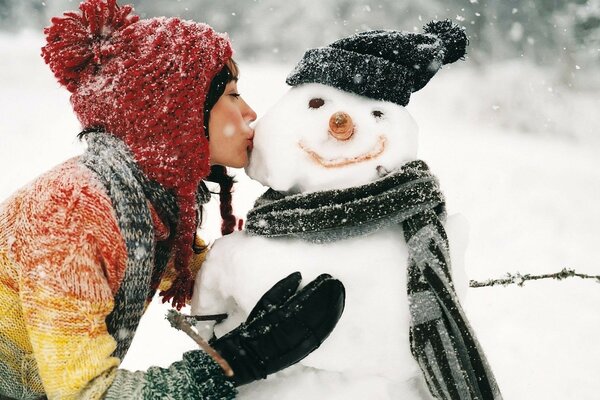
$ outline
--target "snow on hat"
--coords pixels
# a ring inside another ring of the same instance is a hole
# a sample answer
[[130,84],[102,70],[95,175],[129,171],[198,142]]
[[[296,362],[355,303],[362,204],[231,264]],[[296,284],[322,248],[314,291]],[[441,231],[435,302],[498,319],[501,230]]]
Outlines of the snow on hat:
[[231,45],[226,35],[218,34],[209,25],[172,18],[141,19],[132,14],[132,6],[119,6],[115,0],[85,0],[79,7],[80,12],[69,12],[52,20],[52,25],[45,29],[47,43],[42,50],[42,55],[60,83],[70,91],[73,109],[84,128],[99,127],[123,140],[131,150],[137,162],[148,178],[159,183],[176,194],[179,210],[179,219],[174,244],[176,268],[179,274],[171,289],[162,295],[165,301],[172,299],[174,305],[181,306],[191,296],[193,281],[188,265],[197,223],[196,190],[202,178],[210,172],[208,143],[204,126],[204,104],[212,79],[232,56]]
[[408,104],[411,93],[421,89],[435,74],[443,64],[453,63],[464,56],[468,42],[464,29],[448,20],[430,22],[424,28],[424,34],[419,33],[385,30],[376,30],[363,32],[339,40],[325,47],[309,49],[285,81],[290,85],[294,86],[305,83],[320,83],[346,91],[378,100],[388,101],[404,106]]

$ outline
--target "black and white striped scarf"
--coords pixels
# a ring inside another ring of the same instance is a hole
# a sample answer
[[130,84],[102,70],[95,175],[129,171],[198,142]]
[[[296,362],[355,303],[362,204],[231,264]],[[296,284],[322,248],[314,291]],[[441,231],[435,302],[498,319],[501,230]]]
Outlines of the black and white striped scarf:
[[402,226],[409,252],[408,291],[411,320],[410,341],[412,353],[420,366],[432,395],[438,399],[450,400],[500,400],[502,397],[491,369],[458,300],[451,278],[448,240],[443,225],[445,217],[445,203],[437,181],[423,161],[414,161],[370,184],[352,188],[286,196],[271,189],[258,199],[254,207],[248,214],[246,228],[249,234],[271,237],[290,236],[317,243],[324,243],[367,234],[396,223]]

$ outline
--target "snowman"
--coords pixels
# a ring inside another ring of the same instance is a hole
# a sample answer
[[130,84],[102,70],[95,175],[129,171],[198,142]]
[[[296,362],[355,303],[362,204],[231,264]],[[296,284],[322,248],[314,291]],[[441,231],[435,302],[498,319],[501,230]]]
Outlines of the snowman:
[[246,229],[216,241],[197,277],[192,306],[192,314],[228,313],[225,322],[199,327],[206,337],[221,336],[244,321],[261,295],[283,276],[299,270],[307,280],[326,272],[343,282],[346,288],[346,307],[337,327],[319,349],[293,367],[262,381],[241,387],[239,398],[260,399],[501,399],[499,389],[459,302],[467,287],[462,261],[465,245],[465,225],[460,216],[447,217],[439,184],[424,162],[417,160],[417,125],[405,108],[411,93],[422,88],[443,65],[464,57],[467,40],[463,30],[449,21],[435,21],[426,25],[423,33],[391,31],[369,31],[336,41],[329,46],[308,50],[286,81],[292,88],[257,122],[253,149],[247,174],[269,188],[247,215]]

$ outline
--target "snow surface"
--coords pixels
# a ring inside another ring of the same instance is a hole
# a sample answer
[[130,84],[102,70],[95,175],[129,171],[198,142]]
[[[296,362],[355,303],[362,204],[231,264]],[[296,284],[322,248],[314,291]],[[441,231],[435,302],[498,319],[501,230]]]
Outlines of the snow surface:
[[[597,104],[599,93],[565,93],[550,100],[547,90],[538,90],[529,83],[542,79],[544,71],[517,64],[489,66],[483,75],[463,64],[441,70],[422,91],[414,94],[407,108],[420,126],[419,157],[426,160],[439,179],[447,198],[449,213],[462,212],[470,222],[470,236],[466,259],[466,271],[469,278],[478,280],[502,276],[505,272],[546,273],[569,267],[588,274],[600,274],[599,238],[600,212],[597,205],[600,198],[600,144],[587,132],[597,133],[600,128]],[[596,400],[600,391],[600,346],[597,339],[600,333],[600,286],[595,282],[573,279],[562,282],[550,281],[531,282],[522,287],[470,288],[465,305],[466,312],[485,350],[506,399]],[[0,36],[0,200],[6,197],[46,169],[83,150],[75,138],[79,126],[71,111],[66,90],[59,88],[38,53],[43,41],[38,35]],[[173,330],[164,318],[167,308],[156,301],[143,318],[132,346],[121,367],[131,369],[144,369],[151,365],[167,366],[196,345],[184,334]],[[283,81],[292,66],[249,65],[241,61],[242,75],[239,85],[242,94],[261,116],[287,89]],[[263,189],[240,174],[234,201],[238,215],[243,215]],[[207,238],[217,238],[219,221],[216,204],[210,204],[203,232]],[[559,121],[554,136],[544,135],[543,121]],[[346,398],[376,398],[376,394],[357,390]],[[302,398],[310,398],[309,384],[314,384],[309,375],[301,391]]]

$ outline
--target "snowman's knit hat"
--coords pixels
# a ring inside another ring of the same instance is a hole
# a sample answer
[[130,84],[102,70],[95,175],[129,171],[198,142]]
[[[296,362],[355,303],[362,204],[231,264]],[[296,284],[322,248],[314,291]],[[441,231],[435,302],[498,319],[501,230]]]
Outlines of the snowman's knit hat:
[[172,18],[139,19],[129,6],[119,6],[115,0],[84,0],[79,7],[80,12],[70,12],[52,20],[52,25],[45,29],[47,43],[42,50],[42,55],[60,83],[70,91],[73,109],[84,128],[99,128],[123,140],[134,155],[136,163],[150,180],[157,182],[177,196],[179,219],[174,243],[176,269],[180,274],[171,291],[165,294],[165,299],[175,298],[175,303],[181,305],[191,294],[193,280],[187,265],[192,254],[192,245],[197,223],[196,191],[201,179],[210,173],[208,144],[204,124],[204,105],[211,81],[233,55],[227,35],[217,34],[209,25]]
[[309,49],[285,81],[290,85],[294,86],[305,83],[320,83],[346,91],[378,100],[388,101],[404,106],[408,104],[411,93],[421,89],[444,64],[452,63],[464,57],[468,40],[463,28],[448,20],[430,22],[424,28],[424,33],[381,30],[366,31],[337,41],[325,47]]

